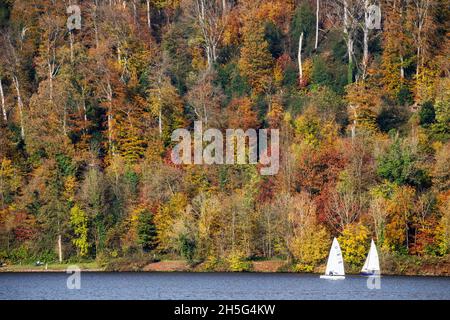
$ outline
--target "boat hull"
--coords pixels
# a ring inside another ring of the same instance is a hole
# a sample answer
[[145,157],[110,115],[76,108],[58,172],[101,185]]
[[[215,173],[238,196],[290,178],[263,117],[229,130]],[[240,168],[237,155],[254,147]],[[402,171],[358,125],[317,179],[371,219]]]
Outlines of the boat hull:
[[380,272],[378,271],[379,272],[374,271],[376,272],[361,272],[360,275],[365,276],[381,276]]
[[339,275],[321,275],[320,277],[321,279],[334,280],[344,280],[345,278],[345,276]]

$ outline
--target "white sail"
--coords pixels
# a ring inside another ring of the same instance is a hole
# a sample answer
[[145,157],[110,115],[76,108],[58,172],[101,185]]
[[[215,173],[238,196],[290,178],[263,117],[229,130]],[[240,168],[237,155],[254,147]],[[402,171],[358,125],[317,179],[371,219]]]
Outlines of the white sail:
[[326,269],[325,275],[320,278],[335,279],[344,279],[345,277],[344,264],[341,250],[338,242],[336,238],[334,238],[330,251]]
[[370,249],[363,267],[361,271],[362,273],[375,274],[379,274],[380,272],[379,259],[376,247],[374,242],[372,238]]

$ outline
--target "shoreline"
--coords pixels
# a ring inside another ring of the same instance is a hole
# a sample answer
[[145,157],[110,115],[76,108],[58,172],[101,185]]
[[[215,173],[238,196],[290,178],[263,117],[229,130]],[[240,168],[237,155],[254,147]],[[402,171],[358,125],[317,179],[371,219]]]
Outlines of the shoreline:
[[[150,273],[257,273],[278,274],[285,273],[314,274],[319,275],[323,273],[324,266],[316,268],[311,272],[300,272],[293,270],[287,266],[286,262],[281,260],[256,261],[252,261],[252,268],[245,271],[233,271],[221,269],[215,270],[206,270],[202,269],[197,266],[189,266],[185,260],[165,260],[161,261],[149,263],[137,268],[129,265],[123,265],[112,268],[98,266],[96,263],[78,263],[81,272],[106,272],[119,273],[123,272]],[[400,272],[384,268],[384,273],[382,270],[382,276],[415,276],[438,277],[450,277],[450,270],[446,261],[441,265],[426,265],[407,271],[409,268],[401,268]],[[29,265],[11,265],[0,267],[0,273],[66,273],[67,267],[73,265],[77,265],[77,263],[69,264],[52,264],[47,267],[43,266],[38,267]],[[345,275],[360,275],[354,270],[349,270]]]
[[[231,271],[160,271],[143,271],[145,270],[137,271],[130,270],[126,271],[109,271],[102,269],[82,269],[81,272],[86,273],[115,273],[119,274],[124,273],[137,273],[160,274],[181,274],[185,273],[198,274],[268,274],[272,275],[279,274],[288,274],[311,275],[315,275],[318,277],[323,273],[305,272],[283,271],[268,272],[254,271],[235,272]],[[25,274],[48,273],[56,274],[59,273],[66,273],[66,270],[48,270],[28,269],[26,270],[0,270],[0,274]],[[442,278],[450,278],[450,275],[446,274],[402,274],[382,273],[381,277],[385,276],[394,277],[419,277]],[[344,276],[355,276],[368,277],[357,273],[348,273]]]

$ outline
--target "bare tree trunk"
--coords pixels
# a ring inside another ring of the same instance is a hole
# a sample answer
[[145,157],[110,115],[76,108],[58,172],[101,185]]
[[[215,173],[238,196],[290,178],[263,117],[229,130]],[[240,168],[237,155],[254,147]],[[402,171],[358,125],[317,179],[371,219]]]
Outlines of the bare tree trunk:
[[401,61],[400,72],[401,79],[404,79],[405,74],[404,73],[404,60],[402,55],[400,58]]
[[147,16],[147,24],[149,32],[151,32],[151,23],[150,6],[150,0],[146,0]]
[[108,138],[109,150],[110,154],[114,155],[115,153],[113,145],[113,126],[112,101],[113,95],[111,85],[108,79],[107,88],[107,93],[108,107],[107,118],[108,134]]
[[420,51],[420,46],[418,46],[417,49],[417,60],[416,73],[416,77],[417,79],[420,73],[420,55],[421,49]]
[[226,14],[228,10],[227,2],[226,0],[222,0],[222,15],[226,15]]
[[13,82],[16,89],[17,99],[19,111],[20,124],[21,128],[21,138],[24,139],[25,137],[24,125],[23,112],[23,104],[21,96],[19,83],[18,79],[14,74],[13,78]]
[[318,46],[319,30],[319,14],[320,4],[320,0],[317,0],[316,3],[316,24],[315,41],[315,48],[317,51]]
[[299,69],[299,77],[300,83],[303,79],[302,61],[302,57],[301,53],[302,49],[302,45],[304,34],[303,32],[302,32],[299,39],[298,57]]
[[95,0],[95,3],[93,17],[93,22],[95,37],[96,48],[98,49],[99,45],[98,29],[97,22],[97,12],[98,0]]
[[74,42],[73,39],[73,35],[72,31],[69,31],[69,35],[70,51],[70,60],[72,65],[74,61],[73,42]]
[[85,127],[84,129],[86,132],[87,128],[87,111],[86,104],[85,91],[83,87],[82,89],[82,99],[83,115],[84,125]]
[[2,110],[3,118],[6,124],[7,121],[7,118],[5,102],[4,93],[2,85],[2,81],[0,77],[0,97],[2,106]]
[[367,70],[369,58],[369,48],[368,44],[369,40],[369,29],[367,23],[369,19],[369,1],[365,0],[364,5],[365,10],[364,14],[365,18],[365,22],[363,25],[363,51],[362,72],[362,78],[365,79],[366,77]]
[[352,106],[351,104],[350,107],[353,112],[353,122],[351,128],[351,136],[352,142],[353,142],[356,136],[357,116],[358,118],[357,110],[357,106]]
[[348,9],[349,11],[348,5],[348,1],[344,0],[344,32],[346,35],[347,39],[347,51],[348,55],[349,63],[350,66],[353,62],[353,47],[354,45],[353,36],[349,20],[349,14]]
[[63,260],[62,253],[62,242],[61,235],[58,235],[58,249],[59,263],[62,263],[62,258]]
[[431,0],[414,0],[416,8],[417,34],[416,35],[417,56],[416,77],[418,77],[420,73],[420,69],[422,68],[423,64],[424,57],[423,36],[424,28],[426,24],[428,17],[428,10],[430,6]]
[[67,108],[66,103],[64,103],[63,112],[63,134],[67,136]]
[[236,214],[235,210],[237,209],[233,208],[232,223],[232,251],[234,251],[235,245],[235,226]]
[[227,5],[226,0],[222,0],[222,5],[219,4],[210,0],[196,0],[194,4],[195,15],[196,15],[204,41],[205,48],[208,66],[210,70],[217,59],[217,48],[224,29],[227,9]]
[[133,12],[133,21],[134,25],[138,27],[139,29],[139,26],[137,22],[137,10],[136,1],[134,1],[132,2]]
[[162,137],[162,111],[160,106],[158,117],[158,121],[159,133],[160,137]]
[[48,62],[49,81],[49,97],[50,101],[53,101],[53,76],[52,67],[50,62]]

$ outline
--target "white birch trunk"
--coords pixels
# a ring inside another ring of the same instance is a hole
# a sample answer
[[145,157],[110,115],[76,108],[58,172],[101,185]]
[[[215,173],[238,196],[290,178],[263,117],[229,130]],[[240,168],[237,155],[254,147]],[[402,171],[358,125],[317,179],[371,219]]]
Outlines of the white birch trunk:
[[19,115],[21,130],[21,138],[24,139],[25,137],[24,123],[23,114],[23,105],[18,78],[14,75],[13,78],[13,82],[16,90],[18,107],[19,109]]
[[2,108],[2,112],[3,118],[6,124],[7,120],[7,117],[5,101],[3,88],[2,85],[2,80],[0,77],[0,97]]
[[62,242],[61,235],[58,235],[58,251],[59,263],[62,263],[62,258],[63,260],[62,253]]
[[344,33],[346,34],[347,40],[346,38],[347,46],[347,50],[349,62],[350,66],[353,62],[353,37],[351,27],[350,27],[348,7],[348,1],[344,0]]
[[70,60],[72,65],[74,61],[73,42],[74,42],[73,39],[73,34],[71,30],[69,33],[70,52]]
[[147,17],[147,24],[149,32],[151,32],[151,23],[150,6],[150,0],[146,0]]
[[113,95],[111,86],[108,79],[107,90],[108,109],[107,116],[108,136],[108,142],[109,146],[110,154],[114,155],[115,153],[113,145],[113,116],[112,103],[112,99]]
[[316,23],[315,40],[315,48],[317,51],[318,46],[319,30],[319,14],[320,4],[320,0],[317,0],[316,3]]
[[302,55],[301,53],[302,49],[302,45],[304,34],[303,32],[302,32],[299,39],[298,57],[299,69],[299,78],[301,82],[303,79],[302,61]]

